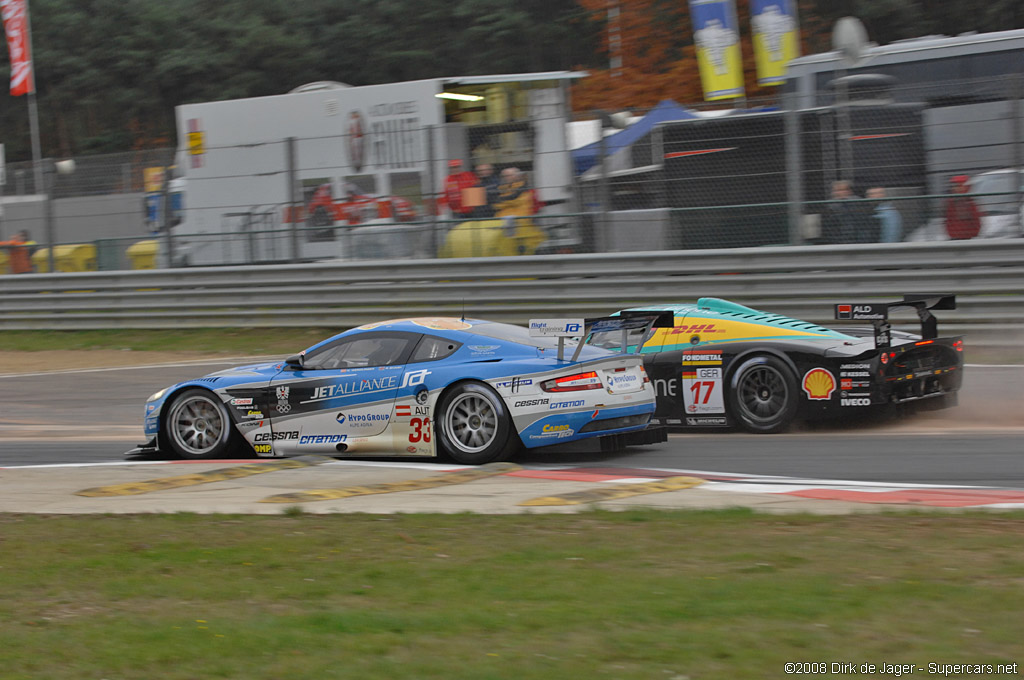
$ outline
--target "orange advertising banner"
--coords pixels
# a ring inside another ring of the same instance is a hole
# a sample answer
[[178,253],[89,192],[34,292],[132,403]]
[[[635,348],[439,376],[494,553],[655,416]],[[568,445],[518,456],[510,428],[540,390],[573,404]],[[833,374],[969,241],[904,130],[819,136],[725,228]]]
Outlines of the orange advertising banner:
[[10,91],[12,95],[17,96],[34,92],[34,84],[33,69],[30,51],[30,43],[27,0],[0,0],[0,8],[8,45],[11,63],[11,82]]

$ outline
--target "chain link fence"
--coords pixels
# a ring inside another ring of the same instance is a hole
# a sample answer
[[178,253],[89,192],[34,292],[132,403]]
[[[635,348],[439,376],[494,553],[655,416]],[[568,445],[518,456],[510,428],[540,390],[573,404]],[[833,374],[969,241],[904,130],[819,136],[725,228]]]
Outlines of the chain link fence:
[[[47,160],[49,191],[38,189],[30,162],[8,164],[0,240],[26,229],[40,244],[56,243],[57,270],[137,268],[302,261],[491,256],[929,240],[1021,236],[1024,139],[1020,78],[993,78],[906,87],[881,76],[852,76],[824,83],[812,107],[797,108],[795,94],[726,111],[669,102],[624,116],[597,112],[580,120],[535,116],[509,122],[390,128],[312,138],[284,138],[234,146],[207,145],[78,158],[73,173],[59,174]],[[38,269],[45,267],[38,251],[32,256]]]

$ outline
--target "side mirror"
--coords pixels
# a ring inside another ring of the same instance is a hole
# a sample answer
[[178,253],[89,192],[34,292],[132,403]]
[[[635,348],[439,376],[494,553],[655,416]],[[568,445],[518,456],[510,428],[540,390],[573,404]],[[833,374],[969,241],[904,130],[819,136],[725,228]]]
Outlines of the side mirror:
[[285,365],[292,369],[298,370],[304,367],[304,354],[296,354],[288,357],[285,361]]

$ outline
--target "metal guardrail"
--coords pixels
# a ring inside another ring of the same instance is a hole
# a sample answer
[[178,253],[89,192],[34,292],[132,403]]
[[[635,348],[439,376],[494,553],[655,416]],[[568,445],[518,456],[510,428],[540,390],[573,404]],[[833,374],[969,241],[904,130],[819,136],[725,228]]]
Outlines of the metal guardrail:
[[[907,292],[946,292],[958,295],[958,309],[940,314],[942,333],[969,334],[974,345],[1015,346],[1024,333],[1024,239],[982,241],[761,248],[446,260],[326,262],[312,264],[45,274],[0,277],[0,330],[47,329],[244,327],[302,326],[339,328],[404,316],[471,316],[523,324],[530,317],[566,314],[602,315],[625,307],[693,301],[702,296],[713,296],[823,324],[831,324],[832,303],[895,299]],[[916,319],[908,317],[908,328],[916,327]]]

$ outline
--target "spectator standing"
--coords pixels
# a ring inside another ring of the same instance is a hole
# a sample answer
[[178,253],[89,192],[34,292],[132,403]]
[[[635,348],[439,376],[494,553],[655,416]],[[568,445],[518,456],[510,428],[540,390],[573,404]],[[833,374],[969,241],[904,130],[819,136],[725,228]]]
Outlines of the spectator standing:
[[525,176],[518,168],[505,168],[501,173],[497,193],[497,201],[494,205],[497,217],[522,217],[534,214],[534,202],[532,192],[527,186]]
[[453,219],[468,219],[473,211],[473,206],[467,204],[464,191],[478,185],[477,176],[472,172],[465,169],[461,160],[449,160],[450,174],[446,177],[442,194],[438,200],[439,205],[442,209],[447,208]]
[[981,225],[980,213],[973,199],[969,196],[963,195],[969,193],[969,178],[965,175],[958,175],[951,178],[950,193],[954,194],[946,201],[945,212],[946,230],[950,240],[964,240],[976,237],[980,231]]
[[500,179],[494,173],[493,165],[486,163],[482,163],[476,166],[476,174],[478,181],[478,186],[484,189],[485,204],[476,207],[473,212],[473,217],[479,219],[486,219],[494,217],[496,212],[494,206],[498,199]]
[[518,168],[510,167],[502,170],[498,189],[498,199],[494,206],[497,218],[504,218],[506,234],[517,241],[517,250],[519,254],[533,254],[546,237],[533,223],[529,217],[535,213],[537,207],[534,191],[527,186],[526,177]]
[[29,234],[25,229],[17,233],[12,239],[0,242],[0,248],[6,249],[8,253],[10,270],[14,274],[32,273],[34,270],[31,258],[33,247],[35,244],[30,238]]
[[901,242],[903,237],[902,222],[902,216],[892,203],[884,200],[888,196],[884,187],[874,187],[868,189],[865,194],[867,198],[876,200],[874,211],[874,218],[878,227],[879,241],[884,243]]
[[833,201],[828,206],[823,227],[825,243],[864,243],[873,241],[869,232],[868,216],[864,208],[852,200],[858,198],[854,193],[850,182],[846,180],[839,180],[832,183],[831,194]]

